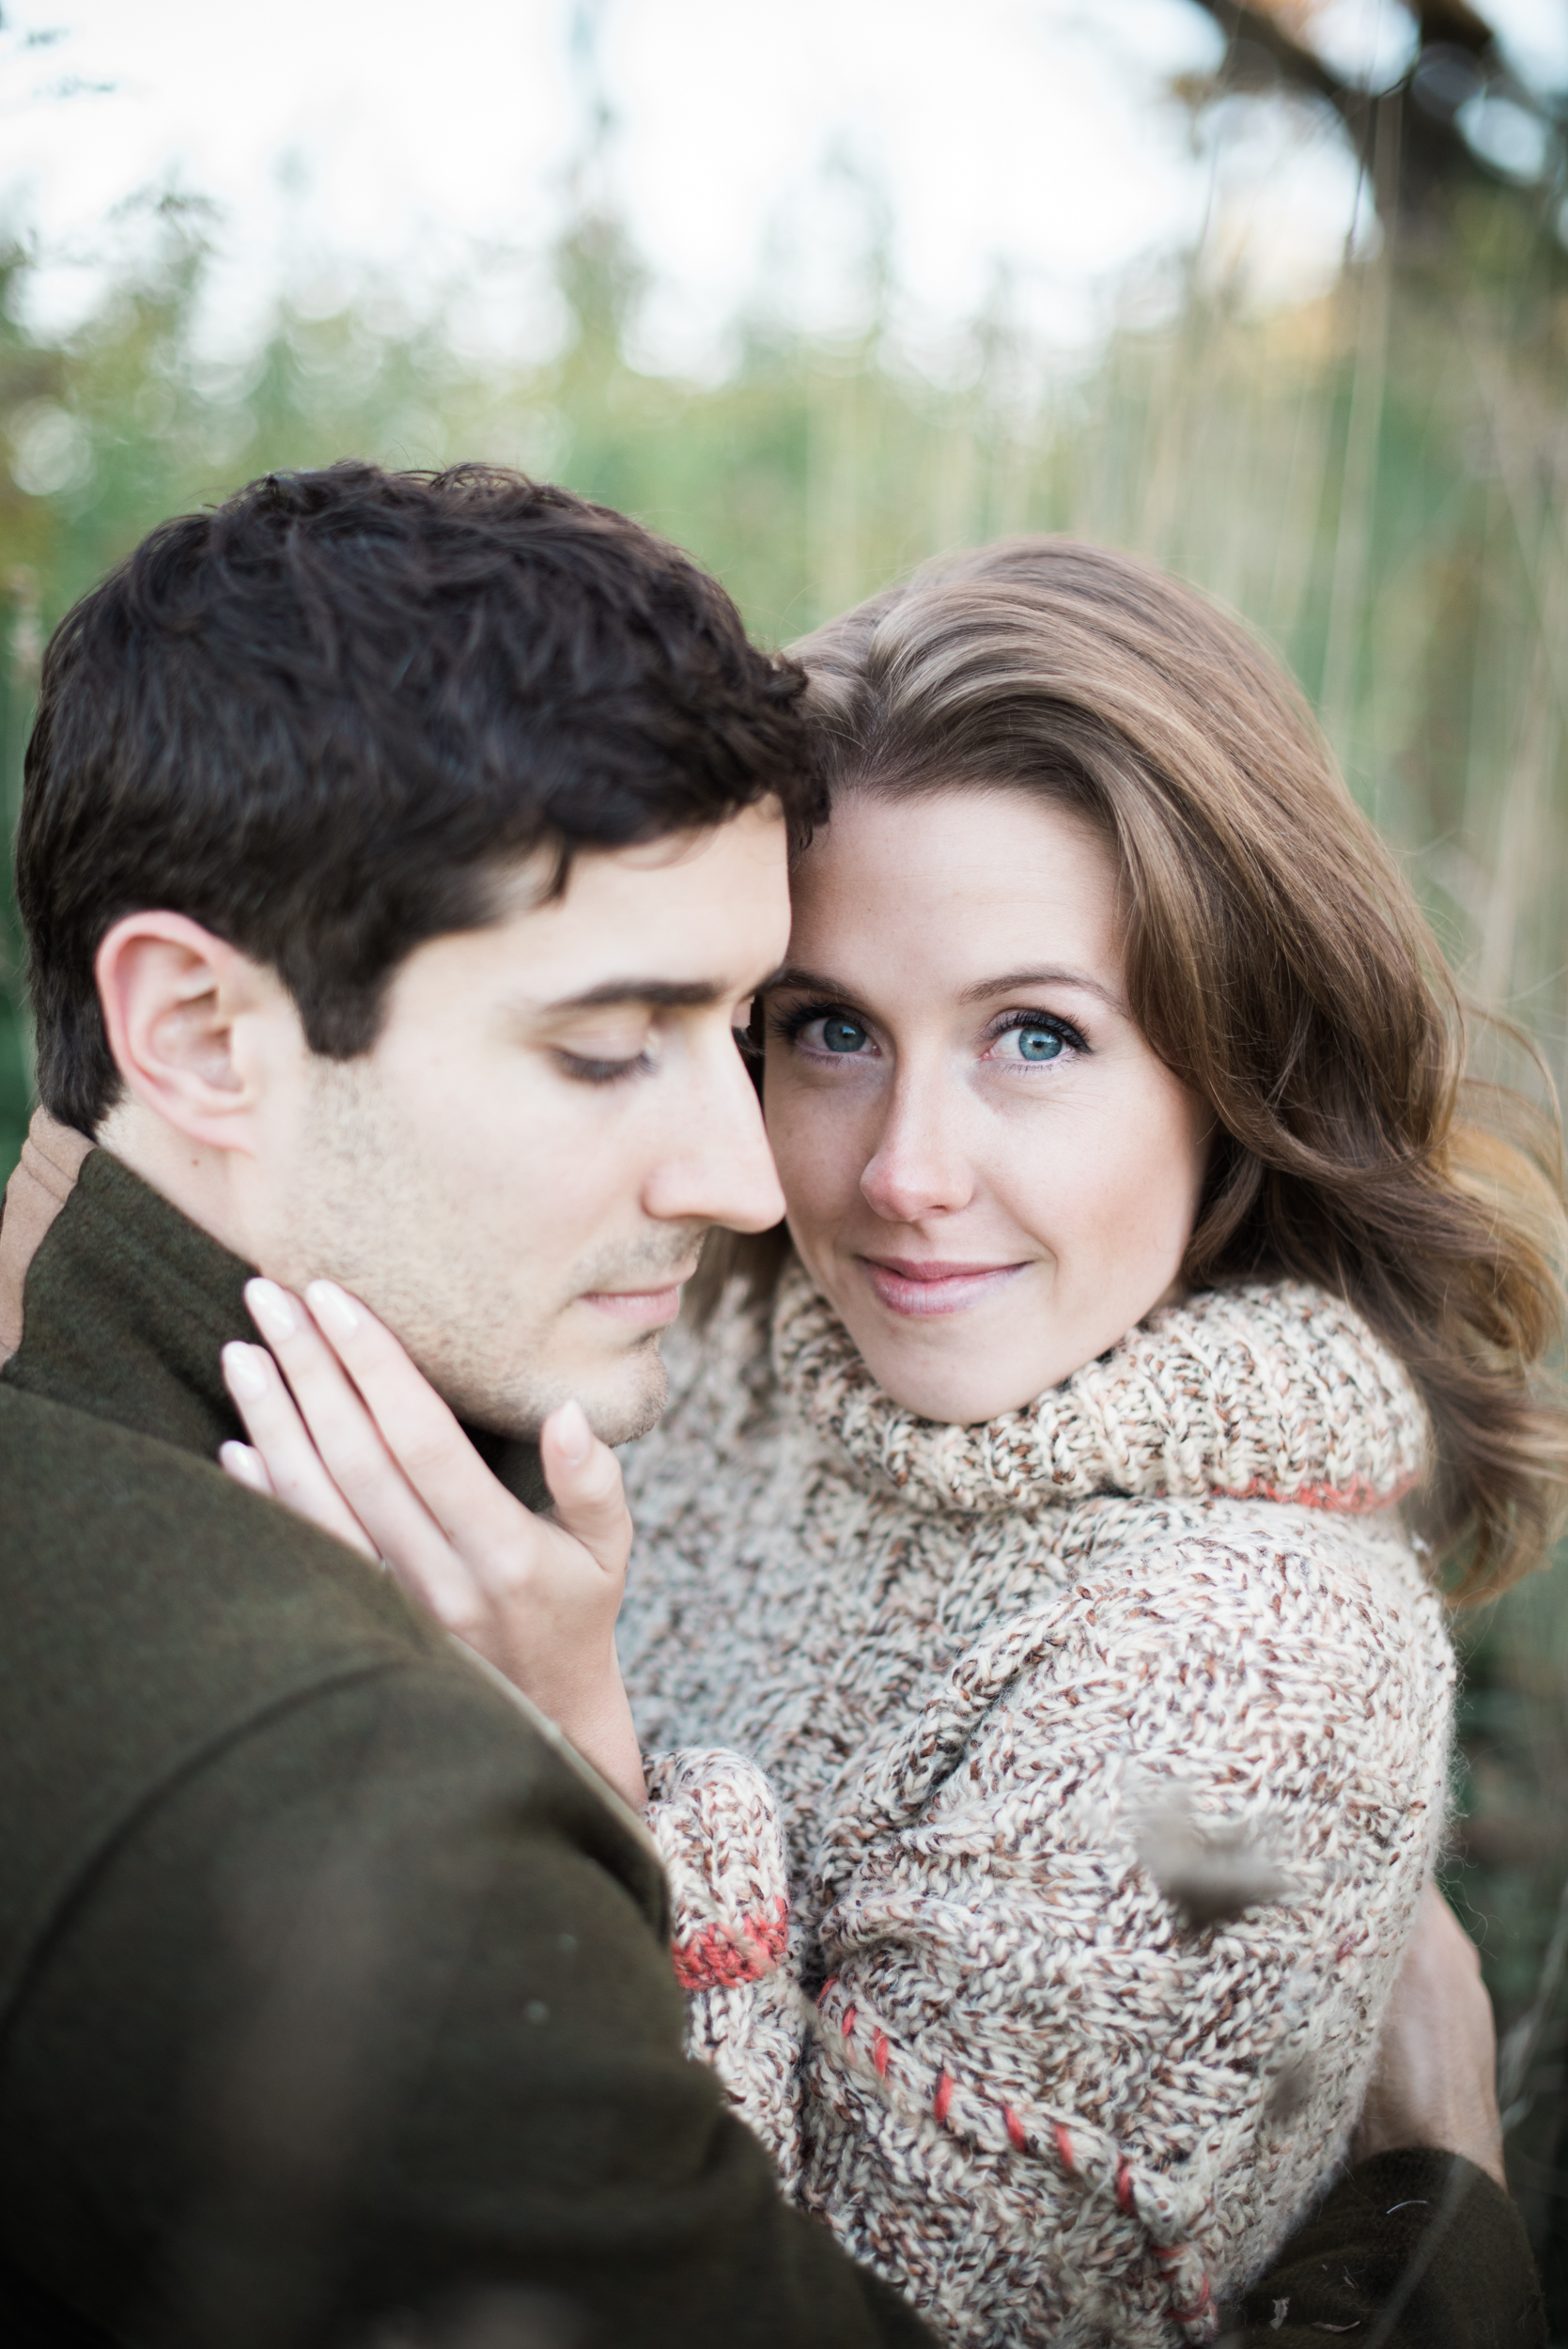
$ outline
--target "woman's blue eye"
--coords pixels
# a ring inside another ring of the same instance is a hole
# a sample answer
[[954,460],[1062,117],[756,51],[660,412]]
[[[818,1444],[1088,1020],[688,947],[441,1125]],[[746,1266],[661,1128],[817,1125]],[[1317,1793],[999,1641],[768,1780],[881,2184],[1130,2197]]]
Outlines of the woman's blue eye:
[[841,1018],[828,1018],[821,1022],[823,1044],[828,1050],[837,1053],[849,1053],[859,1051],[868,1039],[865,1030],[854,1021]]
[[1057,1057],[1063,1049],[1063,1039],[1057,1032],[1042,1027],[1025,1027],[1017,1031],[1020,1056],[1031,1061],[1047,1061]]

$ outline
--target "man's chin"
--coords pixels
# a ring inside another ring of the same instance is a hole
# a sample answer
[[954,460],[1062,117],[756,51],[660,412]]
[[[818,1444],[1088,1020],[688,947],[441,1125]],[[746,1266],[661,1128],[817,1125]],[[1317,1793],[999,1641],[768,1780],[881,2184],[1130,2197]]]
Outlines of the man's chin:
[[568,1399],[580,1401],[596,1434],[613,1447],[647,1433],[661,1416],[668,1395],[667,1377],[655,1343],[644,1343],[611,1368],[600,1364],[575,1374],[562,1373],[502,1393],[456,1395],[448,1392],[445,1398],[469,1428],[506,1440],[536,1440],[549,1414]]
[[657,1424],[663,1412],[668,1397],[668,1387],[662,1365],[655,1356],[658,1366],[657,1392],[647,1388],[635,1402],[629,1400],[618,1402],[613,1410],[602,1410],[585,1404],[591,1424],[602,1441],[613,1446],[623,1444],[646,1434]]
[[614,1446],[646,1433],[660,1418],[668,1398],[668,1378],[659,1347],[666,1330],[661,1327],[639,1332],[630,1343],[605,1351],[572,1348],[554,1369],[556,1391],[550,1408],[569,1398],[580,1402],[595,1433],[605,1442]]

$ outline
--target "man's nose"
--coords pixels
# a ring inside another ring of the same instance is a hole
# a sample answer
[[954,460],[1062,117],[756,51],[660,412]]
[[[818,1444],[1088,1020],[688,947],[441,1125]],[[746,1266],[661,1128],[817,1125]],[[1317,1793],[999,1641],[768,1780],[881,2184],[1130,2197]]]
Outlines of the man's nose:
[[667,1149],[644,1188],[644,1211],[659,1220],[702,1221],[750,1233],[768,1229],[784,1219],[784,1204],[755,1090],[739,1052],[727,1037],[694,1071],[692,1084],[670,1109],[675,1123]]
[[962,1145],[958,1119],[936,1072],[901,1071],[890,1100],[886,1122],[861,1179],[861,1192],[878,1216],[892,1222],[915,1222],[928,1216],[955,1212],[969,1205],[974,1193],[973,1171]]

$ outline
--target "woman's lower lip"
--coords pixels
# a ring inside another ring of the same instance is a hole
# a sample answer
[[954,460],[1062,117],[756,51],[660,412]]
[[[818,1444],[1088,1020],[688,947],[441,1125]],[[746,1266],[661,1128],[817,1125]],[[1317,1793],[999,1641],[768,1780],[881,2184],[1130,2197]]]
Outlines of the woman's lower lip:
[[989,1298],[1025,1268],[1019,1264],[960,1271],[948,1275],[915,1278],[869,1258],[862,1259],[867,1278],[877,1299],[893,1312],[909,1317],[928,1317],[958,1313]]
[[663,1289],[636,1292],[585,1292],[580,1300],[605,1313],[613,1318],[638,1327],[658,1327],[673,1322],[679,1314],[681,1288],[675,1284]]

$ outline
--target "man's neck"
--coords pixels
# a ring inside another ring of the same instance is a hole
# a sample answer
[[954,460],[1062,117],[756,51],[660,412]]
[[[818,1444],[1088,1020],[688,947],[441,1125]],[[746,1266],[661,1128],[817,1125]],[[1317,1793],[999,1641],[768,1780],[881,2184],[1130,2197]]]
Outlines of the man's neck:
[[148,1106],[129,1096],[120,1099],[99,1124],[96,1143],[130,1169],[138,1178],[232,1255],[251,1264],[258,1260],[238,1190],[234,1155],[187,1137]]

